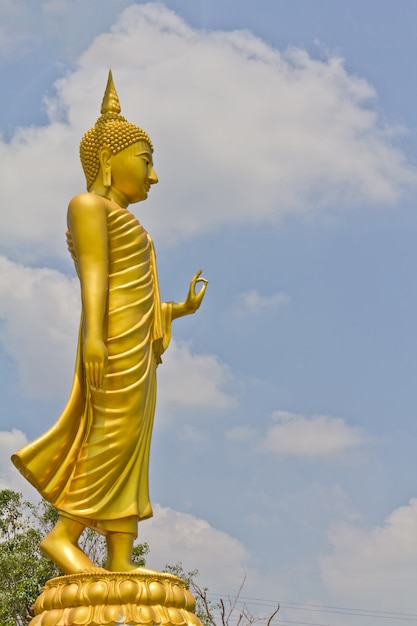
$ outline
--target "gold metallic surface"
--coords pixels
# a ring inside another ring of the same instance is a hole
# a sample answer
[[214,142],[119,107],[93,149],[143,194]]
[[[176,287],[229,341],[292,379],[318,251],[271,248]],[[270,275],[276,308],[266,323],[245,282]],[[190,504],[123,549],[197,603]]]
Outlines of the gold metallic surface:
[[84,134],[80,144],[80,158],[87,182],[87,189],[90,190],[99,173],[100,165],[100,152],[104,146],[110,149],[112,154],[116,154],[136,142],[145,141],[153,152],[152,142],[146,132],[140,128],[128,122],[120,113],[121,109],[117,93],[114,85],[111,71],[110,71],[106,88],[101,107],[101,115],[94,126]]
[[[128,208],[129,204],[145,200],[152,185],[159,182],[153,166],[151,143],[145,132],[119,116],[120,106],[110,73],[102,108],[103,114],[94,128],[85,135],[95,135],[88,148],[99,165],[88,192],[75,196],[69,203],[67,241],[81,285],[82,312],[73,387],[67,405],[56,423],[46,433],[13,455],[12,460],[21,472],[61,514],[57,523],[40,547],[66,574],[118,572],[140,572],[130,560],[138,522],[153,515],[148,490],[148,465],[156,397],[156,369],[170,340],[172,319],[195,312],[201,304],[208,283],[198,271],[192,279],[186,299],[180,303],[161,303],[160,298],[154,247],[151,238]],[[78,540],[85,527],[91,527],[106,535],[108,554],[106,570],[96,567],[78,545]],[[86,158],[87,180],[92,177],[91,162]],[[120,149],[119,140],[126,143]]]
[[130,626],[159,624],[163,626],[201,626],[199,619],[194,615],[195,605],[194,599],[183,581],[170,574],[145,572],[135,574],[115,574],[109,573],[99,576],[92,574],[81,574],[56,578],[49,581],[35,603],[35,615],[29,626],[113,626],[117,624],[125,624]]

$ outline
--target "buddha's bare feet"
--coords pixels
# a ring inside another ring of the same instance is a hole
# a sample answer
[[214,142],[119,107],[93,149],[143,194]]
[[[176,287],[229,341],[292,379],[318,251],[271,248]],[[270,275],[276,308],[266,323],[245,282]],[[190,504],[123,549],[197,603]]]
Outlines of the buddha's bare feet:
[[52,530],[42,541],[40,545],[41,551],[49,558],[66,574],[89,573],[102,573],[106,571],[102,568],[96,566],[79,547],[77,541],[84,527],[77,522],[73,522],[65,518],[61,518]]
[[110,532],[106,537],[108,551],[108,555],[106,567],[110,571],[123,573],[132,572],[141,573],[145,575],[158,575],[157,571],[141,567],[131,561],[134,541],[135,537],[133,534],[122,532]]

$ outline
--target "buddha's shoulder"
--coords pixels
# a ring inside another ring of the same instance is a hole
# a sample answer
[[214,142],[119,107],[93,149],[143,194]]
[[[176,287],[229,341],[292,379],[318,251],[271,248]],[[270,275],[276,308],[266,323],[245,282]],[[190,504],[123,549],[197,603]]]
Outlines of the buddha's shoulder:
[[84,192],[77,195],[72,198],[68,206],[68,217],[77,218],[81,214],[85,215],[85,214],[90,212],[99,213],[106,213],[108,206],[108,201],[102,197],[96,194],[88,192]]
[[71,200],[68,207],[86,207],[84,208],[93,207],[101,207],[106,208],[109,203],[107,199],[102,197],[97,194],[89,192],[86,192],[75,195]]

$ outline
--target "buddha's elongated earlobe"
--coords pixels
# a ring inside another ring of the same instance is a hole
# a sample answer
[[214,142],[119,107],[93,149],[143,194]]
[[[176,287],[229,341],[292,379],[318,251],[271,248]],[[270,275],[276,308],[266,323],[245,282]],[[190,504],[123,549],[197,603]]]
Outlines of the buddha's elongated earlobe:
[[104,187],[108,189],[109,188],[111,187],[111,170],[110,166],[106,167],[105,167],[103,171],[103,183]]
[[106,146],[101,149],[99,156],[99,160],[102,174],[102,180],[103,186],[107,189],[111,187],[111,165],[110,161],[111,157],[111,150]]

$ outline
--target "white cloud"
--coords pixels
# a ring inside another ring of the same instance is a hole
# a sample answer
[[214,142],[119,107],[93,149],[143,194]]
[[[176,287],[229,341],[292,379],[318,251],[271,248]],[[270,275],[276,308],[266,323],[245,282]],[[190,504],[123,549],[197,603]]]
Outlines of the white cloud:
[[158,405],[168,408],[173,407],[203,407],[219,409],[229,408],[235,404],[235,399],[228,390],[232,380],[232,376],[228,367],[219,361],[216,356],[208,354],[197,354],[192,351],[190,344],[186,342],[173,340],[163,358],[163,365],[158,369],[159,390]]
[[343,419],[320,415],[309,416],[282,411],[276,411],[273,415],[273,423],[268,429],[260,447],[263,450],[277,454],[309,458],[316,458],[333,456],[364,443],[364,434],[360,428],[348,426]]
[[224,532],[213,527],[205,520],[156,504],[154,508],[154,517],[139,525],[139,541],[147,541],[150,546],[150,555],[147,565],[152,568],[161,569],[168,563],[173,564],[181,560],[186,571],[198,568],[200,575],[199,580],[213,592],[223,591],[236,585],[236,581],[243,573],[248,560],[248,555],[243,545],[236,539]]
[[417,498],[412,498],[408,505],[402,506],[393,511],[381,525],[366,531],[355,525],[347,524],[339,524],[333,527],[328,537],[333,550],[330,555],[322,558],[321,563],[322,576],[327,587],[337,601],[358,605],[358,597],[369,607],[381,610],[416,613],[415,591],[417,584],[417,543],[415,539],[417,535]]
[[240,302],[239,311],[248,313],[252,315],[256,315],[265,312],[275,310],[290,303],[290,296],[284,292],[280,292],[267,296],[261,295],[255,290],[251,290],[240,294]]
[[57,93],[47,104],[51,123],[43,128],[20,129],[10,144],[0,143],[2,199],[6,209],[0,216],[0,244],[22,251],[37,245],[37,256],[66,254],[63,238],[66,205],[71,196],[85,188],[77,156],[79,139],[97,118],[108,67],[112,67],[124,114],[130,121],[144,126],[155,142],[155,163],[161,179],[144,209],[145,220],[157,241],[174,242],[232,222],[273,221],[289,213],[307,214],[359,204],[394,204],[408,184],[416,182],[416,173],[392,142],[391,129],[384,129],[370,103],[376,94],[365,80],[349,75],[338,57],[315,61],[304,50],[292,49],[283,52],[273,49],[247,31],[209,32],[195,30],[161,4],[130,5],[109,33],[99,34],[80,58],[77,70],[57,82]]
[[256,430],[246,425],[242,426],[238,426],[234,428],[227,430],[225,434],[227,439],[237,442],[241,443],[252,442],[258,440],[258,434]]
[[40,497],[35,490],[18,471],[12,463],[10,459],[11,455],[19,449],[28,443],[26,435],[21,431],[17,429],[12,429],[12,431],[0,431],[0,490],[7,489],[23,493],[24,497],[32,501],[37,501]]
[[[69,127],[59,123],[55,123],[43,128],[18,129],[10,143],[0,142],[0,158],[3,164],[0,177],[6,200],[0,218],[2,233],[0,240],[3,250],[14,252],[16,250],[24,254],[23,259],[30,258],[28,250],[33,250],[32,259],[43,259],[51,255],[68,257],[65,240],[66,220],[66,208],[74,190],[84,190],[80,186],[82,181],[77,161],[77,142]],[[72,153],[74,158],[67,158]]]
[[65,397],[71,389],[73,369],[75,364],[75,359],[80,311],[78,279],[68,277],[57,271],[45,268],[29,268],[12,262],[0,255],[0,341],[4,349],[17,363],[20,381],[24,393],[41,397]]

